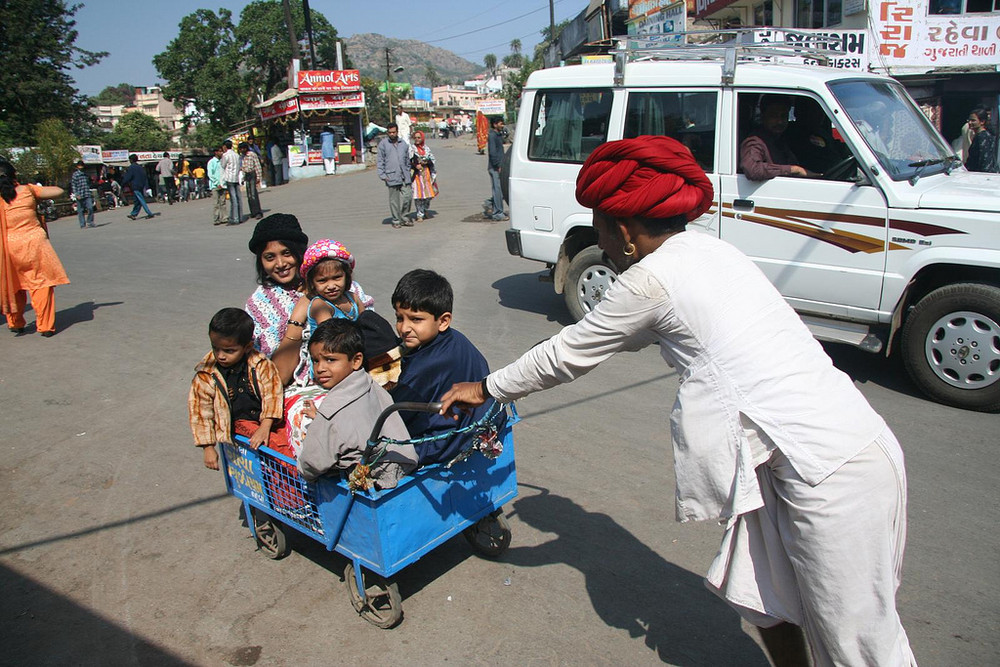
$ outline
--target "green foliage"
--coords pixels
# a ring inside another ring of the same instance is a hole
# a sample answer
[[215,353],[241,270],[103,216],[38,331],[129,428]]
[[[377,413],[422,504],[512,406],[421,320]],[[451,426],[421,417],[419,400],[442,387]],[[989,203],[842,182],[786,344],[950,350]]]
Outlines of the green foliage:
[[[240,21],[235,31],[236,38],[239,43],[250,82],[265,98],[285,90],[287,86],[287,69],[291,59],[291,47],[282,3],[278,0],[257,0],[247,5],[240,14]],[[316,63],[308,63],[309,53],[302,3],[292,2],[290,8],[300,51],[303,58],[303,69],[332,69],[336,67],[336,50],[337,32],[324,16],[315,10],[311,11],[313,42],[317,59]]]
[[380,90],[380,86],[384,88],[385,82],[362,76],[361,81],[365,96],[368,115],[368,121],[384,127],[389,122],[388,101],[385,93]]
[[253,111],[245,80],[240,74],[242,57],[229,10],[220,9],[218,14],[206,9],[200,9],[181,19],[179,36],[169,43],[165,51],[154,56],[153,63],[162,79],[169,82],[161,88],[166,98],[184,103],[192,101],[212,125],[223,128],[229,128],[250,116]]
[[497,58],[495,54],[489,53],[484,56],[483,62],[484,66],[490,71],[490,76],[494,76],[497,65]]
[[4,141],[10,145],[28,146],[38,143],[36,127],[40,119],[59,118],[73,130],[93,120],[87,109],[87,100],[79,94],[68,71],[72,67],[81,69],[99,62],[108,53],[86,51],[73,46],[78,36],[73,18],[80,5],[67,5],[65,0],[3,0],[0,4],[0,51],[3,55],[4,67],[0,68],[0,109],[4,122]]
[[162,127],[156,119],[139,111],[125,113],[119,120],[114,130],[105,137],[103,145],[108,149],[123,149],[135,151],[160,151],[169,148],[171,141],[170,133]]
[[18,175],[20,180],[27,182],[34,182],[43,177],[44,165],[40,155],[37,150],[32,149],[16,151],[8,149],[0,149],[0,156],[8,160],[14,167]]
[[508,111],[507,115],[510,123],[515,123],[517,118],[522,90],[530,74],[541,66],[540,61],[532,60],[528,60],[523,63],[519,71],[507,77],[503,91],[503,95],[506,101],[506,106]]
[[425,76],[430,87],[433,88],[442,85],[442,81],[440,76],[432,64],[428,64],[425,71]]
[[562,32],[569,24],[572,19],[566,19],[555,25],[554,37],[550,37],[550,33],[552,33],[551,26],[546,26],[541,29],[540,33],[542,37],[542,41],[535,46],[533,60],[535,61],[536,67],[541,65],[542,56],[548,49],[550,44],[558,40]]
[[229,132],[224,128],[205,122],[201,122],[194,125],[192,130],[182,135],[181,140],[182,146],[186,148],[199,148],[204,149],[207,153],[211,151],[213,147],[219,146],[229,136]]
[[50,118],[40,122],[36,128],[35,133],[38,145],[38,153],[45,166],[44,171],[50,182],[62,185],[68,182],[69,175],[72,171],[75,163],[80,159],[80,154],[76,147],[78,143],[77,139],[59,119]]
[[96,96],[90,99],[93,105],[118,105],[133,106],[135,97],[135,85],[127,83],[121,83],[116,86],[107,86]]

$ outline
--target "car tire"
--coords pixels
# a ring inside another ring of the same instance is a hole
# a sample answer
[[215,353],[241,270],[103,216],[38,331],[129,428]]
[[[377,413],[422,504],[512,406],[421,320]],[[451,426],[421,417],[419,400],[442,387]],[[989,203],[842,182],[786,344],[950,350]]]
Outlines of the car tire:
[[1000,412],[1000,287],[977,283],[961,283],[938,288],[920,299],[904,322],[901,344],[903,362],[909,375],[920,390],[938,402],[961,408],[986,412]]
[[604,253],[596,246],[589,246],[575,255],[570,262],[563,291],[566,304],[574,320],[578,321],[597,306],[607,291],[617,281],[617,272],[604,257]]

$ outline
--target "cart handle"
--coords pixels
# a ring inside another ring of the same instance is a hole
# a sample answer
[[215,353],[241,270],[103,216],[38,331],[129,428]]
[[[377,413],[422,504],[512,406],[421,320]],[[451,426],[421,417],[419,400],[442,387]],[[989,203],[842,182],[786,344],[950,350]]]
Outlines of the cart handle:
[[442,407],[442,403],[438,402],[424,403],[418,402],[399,402],[391,405],[381,412],[376,421],[371,434],[368,440],[361,460],[363,464],[367,464],[371,451],[377,443],[385,422],[393,413],[401,411],[412,411],[434,413],[439,413]]

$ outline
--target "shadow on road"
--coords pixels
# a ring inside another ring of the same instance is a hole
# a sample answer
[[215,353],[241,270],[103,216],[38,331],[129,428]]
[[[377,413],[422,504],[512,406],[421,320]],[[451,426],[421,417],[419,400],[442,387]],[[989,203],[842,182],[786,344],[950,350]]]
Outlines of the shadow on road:
[[768,662],[761,650],[741,629],[740,618],[729,606],[706,589],[700,577],[667,561],[640,541],[606,514],[588,511],[568,498],[549,493],[547,489],[521,484],[520,489],[537,489],[540,493],[521,496],[512,506],[521,521],[545,533],[555,534],[554,539],[535,547],[513,547],[504,554],[501,561],[522,567],[539,567],[557,563],[567,564],[583,574],[588,595],[595,611],[608,626],[623,629],[633,638],[643,637],[646,645],[655,652],[660,660],[673,665],[723,665],[766,666]]
[[120,665],[181,666],[189,663],[130,631],[100,616],[31,579],[0,565],[0,603],[5,635],[3,655],[0,665]]
[[59,331],[67,329],[74,324],[79,323],[93,321],[95,311],[100,308],[105,307],[121,305],[122,301],[99,303],[88,301],[69,308],[57,311],[56,318],[57,327]]
[[548,321],[557,322],[564,326],[575,323],[564,303],[562,296],[554,292],[550,283],[539,281],[540,273],[520,274],[508,276],[494,282],[491,286],[497,290],[500,305],[506,308],[545,315]]
[[869,382],[901,394],[928,400],[911,382],[898,354],[894,353],[892,357],[887,359],[883,354],[873,354],[852,346],[844,344],[821,342],[822,346],[837,368],[845,373],[855,381],[863,384]]

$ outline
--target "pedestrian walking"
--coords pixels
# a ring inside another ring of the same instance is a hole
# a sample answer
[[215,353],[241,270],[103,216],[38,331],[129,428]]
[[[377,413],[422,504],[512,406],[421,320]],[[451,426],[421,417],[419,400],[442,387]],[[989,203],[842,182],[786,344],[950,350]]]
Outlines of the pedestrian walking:
[[331,175],[335,174],[336,168],[335,135],[331,126],[324,126],[323,130],[320,135],[321,143],[321,153],[323,161],[325,175]]
[[224,152],[220,160],[223,173],[223,180],[229,195],[230,201],[229,225],[239,225],[242,221],[242,207],[239,178],[240,170],[240,158],[233,149],[232,141],[228,139],[223,143]]
[[417,222],[425,219],[431,199],[436,196],[438,189],[436,181],[436,167],[434,155],[425,143],[425,134],[418,130],[413,133],[413,144],[410,149],[410,158],[412,170],[412,177],[413,193]]
[[227,191],[223,177],[223,173],[221,163],[221,157],[223,153],[223,149],[217,146],[213,150],[213,157],[209,160],[207,169],[209,182],[209,189],[215,198],[213,213],[213,225],[221,225],[226,223],[226,203]]
[[145,198],[145,191],[149,186],[146,174],[144,168],[138,164],[138,156],[130,153],[129,158],[130,165],[126,170],[122,180],[122,185],[131,188],[135,202],[131,213],[126,216],[132,220],[136,220],[138,214],[141,208],[146,213],[145,219],[152,219],[154,216],[148,207]]
[[44,338],[55,334],[55,315],[54,286],[69,284],[69,280],[49,240],[47,227],[37,214],[38,200],[56,198],[64,194],[61,188],[19,184],[15,169],[10,162],[0,159],[0,309],[4,313],[9,330],[19,336],[25,333],[26,323],[24,315],[28,296],[36,316],[36,329]]
[[916,665],[895,606],[906,532],[906,480],[902,452],[892,432],[843,372],[837,369],[789,305],[750,259],[722,240],[685,228],[714,204],[713,186],[684,144],[667,137],[645,136],[602,144],[587,158],[577,178],[576,200],[592,210],[599,245],[620,271],[616,284],[590,314],[479,383],[459,383],[442,397],[444,414],[456,403],[474,407],[490,396],[504,403],[582,376],[619,351],[639,349],[654,342],[681,379],[670,417],[676,475],[676,507],[679,520],[716,520],[726,526],[722,545],[706,576],[706,585],[758,629],[775,665],[809,665],[808,649],[817,667],[837,665],[895,667]]
[[240,142],[239,147],[239,154],[241,158],[241,168],[244,184],[246,190],[249,213],[254,218],[259,219],[263,218],[259,201],[258,188],[263,178],[263,171],[256,153],[250,150],[248,142]]
[[998,172],[997,141],[989,127],[989,113],[982,107],[971,110],[968,120],[968,124],[972,137],[965,166],[970,171],[993,173]]
[[168,204],[172,205],[175,198],[175,170],[174,163],[170,160],[169,153],[165,151],[162,158],[156,165],[155,170],[159,175],[165,194]]
[[77,209],[80,228],[90,227],[91,228],[95,227],[94,220],[94,202],[89,179],[84,170],[84,162],[79,160],[73,173],[70,181],[71,189],[77,201]]
[[378,177],[387,185],[389,196],[389,205],[393,228],[397,229],[403,226],[412,226],[414,222],[407,217],[410,211],[412,194],[411,181],[411,170],[409,156],[409,148],[406,142],[400,139],[397,123],[388,124],[386,137],[378,143],[376,162]]
[[492,210],[489,215],[492,220],[500,221],[509,219],[504,214],[503,196],[501,187],[500,170],[502,164],[504,151],[503,144],[503,134],[504,122],[502,117],[496,117],[492,119],[487,141],[488,157],[488,172],[490,177],[492,194],[490,201]]

